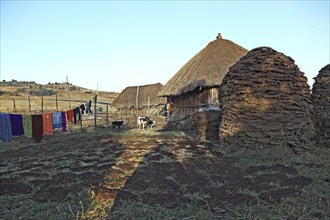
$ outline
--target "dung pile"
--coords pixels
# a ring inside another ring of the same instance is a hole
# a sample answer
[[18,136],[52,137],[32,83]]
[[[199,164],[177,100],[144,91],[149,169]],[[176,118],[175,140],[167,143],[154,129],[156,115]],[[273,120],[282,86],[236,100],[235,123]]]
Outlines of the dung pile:
[[194,125],[196,132],[197,130],[198,140],[200,142],[209,141],[218,144],[219,140],[219,124],[221,113],[220,111],[215,110],[211,110],[209,111],[205,111],[197,112],[194,114],[193,121],[193,127]]
[[320,70],[318,75],[314,78],[315,80],[312,90],[311,99],[313,106],[314,112],[313,116],[313,120],[315,128],[315,137],[317,145],[325,146],[330,147],[330,63]]
[[312,145],[310,141],[314,134],[314,130],[310,114],[311,107],[311,103],[309,99],[309,86],[307,83],[307,79],[295,64],[293,59],[268,47],[260,47],[252,50],[234,65],[230,69],[224,78],[219,90],[219,100],[223,111],[219,134],[220,138],[220,145],[226,153],[260,155],[275,158],[297,154],[303,150],[308,148]]

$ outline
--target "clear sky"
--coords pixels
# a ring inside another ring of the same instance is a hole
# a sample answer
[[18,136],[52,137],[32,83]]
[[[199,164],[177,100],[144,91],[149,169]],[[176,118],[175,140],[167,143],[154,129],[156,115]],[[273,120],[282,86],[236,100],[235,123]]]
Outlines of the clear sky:
[[320,69],[330,62],[329,0],[297,1],[162,1],[23,1],[1,1],[1,80],[33,81],[43,84],[66,81],[66,75],[72,84],[95,90],[99,81],[99,90],[120,92],[128,86],[145,85],[159,82],[164,84],[191,58],[217,37],[217,33],[249,50],[262,46],[268,46],[291,57],[308,78],[308,83],[312,86],[315,77]]

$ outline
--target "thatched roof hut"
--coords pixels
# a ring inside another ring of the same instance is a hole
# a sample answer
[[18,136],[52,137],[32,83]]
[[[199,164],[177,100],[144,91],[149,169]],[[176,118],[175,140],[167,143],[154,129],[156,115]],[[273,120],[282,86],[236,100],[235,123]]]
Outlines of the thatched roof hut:
[[[221,34],[218,34],[217,39],[211,42],[203,49],[188,61],[166,84],[158,94],[158,96],[165,96],[169,102],[173,102],[174,110],[170,117],[168,120],[168,124],[174,125],[174,128],[180,129],[195,129],[193,124],[199,125],[199,123],[194,123],[195,119],[194,114],[199,111],[209,108],[219,108],[218,97],[218,89],[224,76],[233,64],[248,52],[246,49],[236,44],[229,40],[222,39]],[[214,118],[213,113],[211,118]]]
[[231,66],[238,60],[248,52],[246,49],[236,44],[229,40],[222,39],[220,33],[215,41],[210,42],[207,46],[188,61],[166,84],[158,94],[158,96],[177,96],[195,90],[196,88],[201,89],[219,86],[224,76],[228,71],[230,66]]
[[320,70],[318,75],[314,78],[315,80],[312,90],[311,99],[313,106],[314,112],[313,116],[313,120],[315,127],[315,138],[318,145],[330,147],[330,63]]
[[[158,91],[162,89],[163,85],[160,83],[155,83],[157,84],[153,84],[138,86],[130,86],[125,88],[116,98],[112,103],[113,106],[117,108],[137,108],[137,107],[141,108],[150,106],[150,107],[154,106],[163,105],[166,103],[166,99],[161,97],[157,96]],[[137,104],[137,99],[138,101],[138,107]]]
[[219,133],[221,146],[226,152],[240,154],[261,155],[267,157],[278,158],[295,154],[299,154],[302,150],[313,146],[310,141],[314,134],[314,129],[310,114],[311,110],[311,103],[309,97],[310,91],[307,79],[295,63],[293,59],[268,47],[260,47],[252,50],[231,67],[222,82],[219,95],[221,106],[223,110]]

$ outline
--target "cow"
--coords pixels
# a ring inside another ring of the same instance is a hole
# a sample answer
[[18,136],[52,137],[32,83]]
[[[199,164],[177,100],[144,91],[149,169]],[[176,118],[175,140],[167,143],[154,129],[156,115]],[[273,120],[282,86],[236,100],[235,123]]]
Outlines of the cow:
[[112,124],[112,128],[113,132],[116,130],[120,130],[121,127],[124,123],[124,121],[113,121]]
[[137,120],[137,127],[140,129],[145,129],[150,128],[152,129],[156,122],[153,120],[152,120],[150,116],[139,116]]

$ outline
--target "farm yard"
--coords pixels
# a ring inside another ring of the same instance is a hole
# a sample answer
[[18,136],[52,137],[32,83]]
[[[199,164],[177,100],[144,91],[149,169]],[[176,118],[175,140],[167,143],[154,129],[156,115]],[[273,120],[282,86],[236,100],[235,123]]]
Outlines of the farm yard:
[[131,130],[120,132],[114,132],[104,129],[97,132],[55,134],[51,137],[45,137],[40,144],[35,144],[27,137],[17,137],[11,142],[2,142],[0,150],[1,156],[0,166],[1,202],[0,215],[2,219],[173,219],[330,219],[330,204],[329,149],[322,146],[313,148],[298,156],[273,160],[241,156],[237,157],[224,155],[217,147],[208,142],[198,143],[195,135],[177,131],[168,132]]
[[[1,155],[0,166],[1,206],[0,213],[2,219],[330,219],[329,113],[330,64],[324,66],[319,72],[311,92],[306,77],[292,58],[269,47],[259,47],[249,51],[222,37],[219,32],[218,37],[191,59],[164,86],[160,83],[127,87],[119,94],[102,93],[111,101],[113,129],[109,129],[108,106],[107,111],[106,126],[96,126],[97,114],[94,108],[95,129],[88,129],[82,126],[86,120],[72,124],[72,115],[80,115],[80,106],[63,113],[59,124],[54,108],[47,109],[51,104],[45,101],[45,110],[42,95],[41,110],[30,111],[30,97],[28,114],[40,114],[31,116],[33,142],[31,138],[20,136],[14,132],[16,121],[23,127],[24,119],[15,120],[19,115],[1,114]],[[1,92],[1,101],[12,96],[23,96],[26,100],[26,92],[38,96],[51,91],[41,86],[28,85],[14,92],[5,87]],[[56,92],[56,111],[58,111],[57,97],[74,90],[79,90],[81,104],[83,91],[85,101],[98,93],[66,84],[65,93]],[[143,129],[148,125],[156,125],[155,129]],[[62,130],[70,120],[68,132]],[[13,111],[18,114],[14,100]],[[5,112],[11,112],[9,106]],[[136,127],[142,125],[143,130]]]

